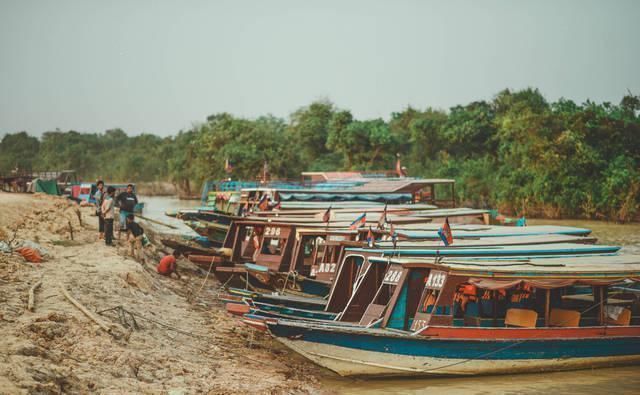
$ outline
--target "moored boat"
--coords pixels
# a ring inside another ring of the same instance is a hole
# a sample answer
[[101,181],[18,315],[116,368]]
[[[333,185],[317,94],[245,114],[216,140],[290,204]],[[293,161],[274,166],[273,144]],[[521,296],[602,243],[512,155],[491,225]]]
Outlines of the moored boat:
[[284,344],[315,362],[345,376],[417,375],[422,376],[496,374],[580,369],[640,362],[640,316],[634,315],[639,306],[635,296],[614,289],[626,280],[640,280],[640,257],[631,255],[590,258],[559,258],[485,262],[478,262],[459,259],[436,262],[432,259],[418,258],[399,259],[371,258],[403,266],[399,281],[386,308],[380,328],[338,325],[331,323],[277,319],[263,321],[273,335]]

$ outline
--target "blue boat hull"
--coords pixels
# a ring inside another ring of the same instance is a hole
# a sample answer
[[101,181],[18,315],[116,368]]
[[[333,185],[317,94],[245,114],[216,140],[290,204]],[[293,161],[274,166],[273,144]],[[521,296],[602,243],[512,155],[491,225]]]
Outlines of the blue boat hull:
[[555,339],[499,340],[490,339],[466,340],[450,340],[400,334],[383,330],[373,330],[315,325],[280,320],[276,323],[268,324],[270,332],[281,342],[315,362],[345,376],[417,375],[422,376],[494,374],[578,369],[640,362],[640,336],[626,337]]

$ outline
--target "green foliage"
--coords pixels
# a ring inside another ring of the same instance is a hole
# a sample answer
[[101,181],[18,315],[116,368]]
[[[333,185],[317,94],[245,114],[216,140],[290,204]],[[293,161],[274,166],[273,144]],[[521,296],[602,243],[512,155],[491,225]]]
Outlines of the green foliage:
[[[289,122],[271,115],[248,120],[225,113],[210,115],[205,122],[164,139],[151,134],[129,136],[120,129],[88,134],[58,130],[45,133],[39,140],[23,132],[5,135],[0,143],[0,173],[14,169],[53,170],[74,169],[85,179],[103,178],[114,181],[170,180],[188,193],[195,192],[203,180],[228,178],[255,180],[261,176],[263,165],[267,161],[271,178],[298,179],[300,171],[367,170],[392,170],[398,152],[411,177],[454,177],[458,182],[456,193],[461,204],[477,207],[495,207],[514,214],[602,218],[626,221],[636,218],[640,212],[640,97],[631,95],[624,96],[619,104],[586,102],[580,105],[564,98],[550,104],[536,88],[517,91],[503,90],[490,101],[479,101],[453,107],[449,110],[407,108],[392,114],[388,122],[382,119],[356,120],[350,111],[338,108],[328,101],[316,101],[292,113]],[[233,167],[231,175],[223,169],[227,159]]]

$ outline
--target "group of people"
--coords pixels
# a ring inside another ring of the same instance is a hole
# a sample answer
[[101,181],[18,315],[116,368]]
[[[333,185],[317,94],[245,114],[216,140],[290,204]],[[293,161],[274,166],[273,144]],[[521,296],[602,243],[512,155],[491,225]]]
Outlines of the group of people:
[[[104,181],[100,180],[96,182],[97,190],[94,195],[96,203],[96,213],[99,223],[99,238],[104,239],[107,246],[115,246],[114,241],[114,230],[115,208],[119,207],[119,229],[118,236],[125,233],[130,247],[130,254],[138,260],[144,261],[143,244],[144,246],[144,229],[135,220],[134,212],[135,207],[138,203],[138,199],[133,190],[133,184],[128,184],[125,191],[115,196],[116,189],[112,186],[105,188]],[[157,268],[158,273],[165,275],[170,275],[174,272],[178,277],[176,259],[179,255],[176,251],[171,255],[165,256],[160,262]]]

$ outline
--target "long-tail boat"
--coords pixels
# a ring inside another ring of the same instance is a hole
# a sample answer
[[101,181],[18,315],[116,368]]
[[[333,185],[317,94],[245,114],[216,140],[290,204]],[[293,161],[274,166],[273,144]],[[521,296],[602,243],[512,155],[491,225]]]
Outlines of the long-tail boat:
[[580,369],[640,362],[640,316],[636,316],[639,307],[636,295],[620,290],[620,283],[640,280],[640,256],[621,255],[617,256],[578,257],[484,262],[459,259],[408,258],[396,259],[370,257],[369,261],[379,261],[399,266],[398,280],[384,312],[380,328],[338,325],[331,323],[277,319],[264,321],[271,334],[287,346],[317,363],[345,376],[419,375],[423,376],[493,374]]

